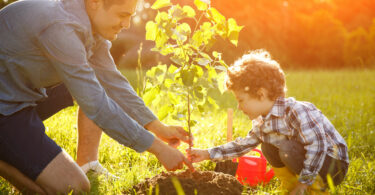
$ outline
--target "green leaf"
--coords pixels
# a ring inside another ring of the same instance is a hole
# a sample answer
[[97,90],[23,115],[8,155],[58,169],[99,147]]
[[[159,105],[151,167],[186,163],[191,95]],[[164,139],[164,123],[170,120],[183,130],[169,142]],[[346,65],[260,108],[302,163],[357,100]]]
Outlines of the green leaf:
[[187,17],[191,17],[191,18],[195,17],[196,14],[193,8],[189,6],[184,6],[183,8],[183,12],[186,13]]
[[164,85],[166,88],[170,88],[174,82],[172,79],[167,78],[167,79],[164,80]]
[[228,21],[228,28],[229,32],[234,31],[238,32],[242,30],[243,26],[238,26],[236,20],[232,18],[229,18]]
[[215,109],[218,109],[219,107],[216,103],[216,101],[212,98],[209,96],[208,95],[207,99],[209,103],[213,106],[214,106]]
[[153,9],[158,9],[168,6],[172,5],[170,1],[171,0],[156,0],[155,3],[150,7]]
[[208,79],[211,80],[212,78],[216,78],[217,74],[215,69],[213,68],[208,68]]
[[196,74],[197,77],[199,77],[203,76],[204,72],[202,68],[201,67],[196,65],[192,65],[192,69]]
[[226,72],[221,72],[218,76],[218,88],[221,94],[222,94],[226,91],[225,82]]
[[182,81],[185,86],[192,86],[194,81],[195,73],[193,70],[182,70],[181,73],[181,77]]
[[227,35],[231,43],[235,45],[236,47],[238,43],[238,41],[239,33],[243,27],[244,26],[238,26],[236,22],[233,18],[229,18],[228,21],[228,35]]
[[204,52],[199,52],[199,53],[203,58],[208,59],[211,63],[212,61],[212,60],[210,56]]
[[181,23],[183,24],[178,25],[176,29],[185,35],[189,35],[191,33],[191,29],[189,25],[190,24],[185,23]]
[[195,120],[190,120],[190,127],[191,127],[195,126],[198,122]]
[[168,73],[173,74],[179,69],[175,66],[173,65],[170,65],[168,69]]
[[205,58],[199,58],[197,62],[198,64],[204,66],[210,63],[211,61],[209,59]]
[[202,99],[203,97],[203,93],[202,93],[198,91],[194,91],[194,95],[199,99]]
[[168,91],[167,95],[168,94],[169,101],[170,99],[171,104],[176,105],[179,103],[178,98],[175,93],[173,93],[169,91]]
[[227,70],[228,66],[223,60],[219,60],[219,62],[222,66],[226,67]]
[[168,114],[173,112],[173,107],[167,104],[168,105],[164,105],[158,110],[157,115],[159,120],[163,120],[164,118],[168,116]]
[[208,6],[208,3],[206,3],[207,1],[198,0],[194,0],[194,4],[196,5],[197,9],[202,11],[207,10]]
[[155,46],[158,48],[163,48],[167,42],[169,38],[167,35],[167,34],[164,33],[159,30],[155,39]]
[[202,31],[198,30],[193,34],[192,40],[192,44],[196,47],[199,48],[202,44],[204,40],[203,41],[203,36],[201,35],[203,35]]
[[218,70],[222,71],[226,71],[228,69],[224,66],[215,66],[215,69]]
[[[199,31],[198,31],[193,35],[197,35],[195,36],[193,36],[193,40],[199,41],[200,44],[202,44],[202,43],[207,47],[208,43],[209,45],[211,41],[215,41],[215,39],[213,39],[214,33],[214,29],[213,31],[212,24],[209,22],[204,22],[200,27]],[[200,47],[201,45],[195,44],[195,46]],[[200,32],[202,33],[197,33]]]
[[238,42],[239,32],[234,31],[230,33],[228,37],[231,43],[236,46],[238,45]]
[[161,52],[159,53],[165,56],[174,52],[173,47],[172,47],[168,44],[164,47],[160,48],[161,49],[157,51]]
[[216,52],[218,51],[213,51],[212,54],[214,57],[219,59],[220,61],[222,54],[223,53]]
[[226,19],[219,11],[214,8],[211,7],[209,11],[210,11],[210,14],[214,21],[218,24],[224,24],[226,23]]
[[165,12],[158,12],[158,13],[155,17],[155,22],[159,25],[164,27],[168,24],[170,20],[170,16]]
[[190,27],[187,23],[183,23],[179,25],[178,25],[174,31],[173,36],[172,34],[172,38],[176,40],[180,40],[183,44],[186,41],[188,36],[190,35],[191,31]]
[[157,68],[155,65],[154,67],[153,67],[149,70],[146,72],[146,76],[149,77],[154,77],[155,76],[155,72]]
[[183,66],[184,62],[184,61],[181,57],[177,55],[174,55],[170,57],[170,60],[176,64],[182,66]]
[[146,25],[146,40],[150,40],[154,41],[156,38],[158,30],[157,24],[152,21],[148,21]]
[[168,67],[164,64],[162,65],[160,65],[156,66],[155,75],[156,76],[162,75],[166,72],[167,68]]
[[196,106],[198,107],[199,112],[203,113],[204,111],[204,107],[205,106],[201,105]]
[[144,93],[143,98],[144,101],[147,106],[151,105],[152,102],[159,93],[159,89],[156,87],[155,87],[150,90]]

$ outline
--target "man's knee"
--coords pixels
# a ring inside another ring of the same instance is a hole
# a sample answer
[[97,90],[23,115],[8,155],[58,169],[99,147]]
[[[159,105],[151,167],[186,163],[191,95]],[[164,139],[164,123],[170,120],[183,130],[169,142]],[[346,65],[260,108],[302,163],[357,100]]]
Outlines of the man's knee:
[[77,178],[77,182],[76,180],[74,184],[73,190],[77,192],[89,192],[90,190],[90,183],[87,177],[82,177],[78,179]]
[[83,177],[78,180],[80,181],[76,181],[75,186],[74,188],[73,188],[75,192],[89,192],[90,190],[90,183],[87,177]]
[[44,186],[42,186],[44,189],[49,194],[58,194],[62,193],[63,194],[67,194],[71,192],[73,192],[73,194],[79,194],[85,192],[90,192],[90,184],[88,179],[86,178],[88,177],[84,177],[80,178],[76,178],[72,180],[69,181],[71,182],[63,182],[65,181],[61,182],[66,184],[62,185]]
[[88,179],[81,169],[65,151],[63,151],[54,158],[47,166],[38,177],[36,181],[39,185],[43,187],[46,191],[52,194],[63,193],[69,193],[70,191],[74,191],[74,193],[85,192],[90,192],[90,184]]

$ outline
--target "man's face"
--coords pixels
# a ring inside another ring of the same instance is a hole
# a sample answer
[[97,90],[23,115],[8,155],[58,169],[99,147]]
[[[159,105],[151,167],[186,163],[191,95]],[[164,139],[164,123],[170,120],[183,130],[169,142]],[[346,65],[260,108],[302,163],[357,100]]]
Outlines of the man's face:
[[97,3],[91,11],[90,18],[93,28],[94,33],[97,33],[107,40],[114,40],[117,38],[117,34],[123,29],[129,28],[130,24],[131,18],[135,13],[137,2],[137,0],[123,0],[123,4],[117,4],[109,5],[108,7],[104,7],[103,0],[98,0]]

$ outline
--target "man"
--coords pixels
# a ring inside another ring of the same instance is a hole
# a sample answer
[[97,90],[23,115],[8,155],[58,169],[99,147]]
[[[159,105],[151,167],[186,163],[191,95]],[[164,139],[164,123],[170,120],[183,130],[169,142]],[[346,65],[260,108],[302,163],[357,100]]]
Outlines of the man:
[[[75,99],[80,107],[80,116],[92,121],[106,133],[118,142],[139,152],[147,151],[153,153],[167,170],[181,169],[185,163],[192,171],[192,165],[181,152],[161,141],[173,142],[179,139],[189,142],[186,138],[187,134],[181,127],[167,126],[160,122],[144,104],[117,69],[109,52],[110,44],[109,40],[114,40],[121,29],[128,28],[131,17],[135,12],[137,0],[23,0],[9,5],[0,11],[0,174],[19,189],[44,194],[66,193],[72,190],[76,193],[90,190],[89,181],[84,173],[68,154],[46,135],[42,121],[68,105],[72,104],[70,95]],[[159,139],[149,132],[155,133]]]

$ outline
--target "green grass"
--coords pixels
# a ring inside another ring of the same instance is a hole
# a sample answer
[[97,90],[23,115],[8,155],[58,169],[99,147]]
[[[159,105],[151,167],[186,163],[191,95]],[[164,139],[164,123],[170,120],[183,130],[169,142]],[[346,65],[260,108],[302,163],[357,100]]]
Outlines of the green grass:
[[[350,164],[348,173],[344,182],[334,190],[339,194],[375,194],[375,158],[372,154],[375,148],[375,70],[354,71],[350,70],[341,70],[339,71],[286,71],[288,90],[288,96],[292,96],[299,100],[309,101],[313,103],[328,117],[345,139],[349,148]],[[105,135],[101,141],[99,161],[114,174],[121,178],[117,181],[108,181],[103,177],[97,177],[89,174],[92,187],[91,194],[120,194],[146,178],[152,177],[164,170],[155,157],[147,153],[139,154],[130,149],[123,147]],[[196,114],[192,118],[200,122],[192,130],[195,137],[195,147],[206,148],[225,143],[226,139],[226,110],[217,111],[200,115]],[[77,106],[65,109],[46,121],[47,134],[75,158],[76,154],[77,131],[76,124]],[[234,126],[234,137],[245,136],[251,126],[251,122],[240,111],[235,111]],[[256,189],[258,194],[278,194],[278,179],[272,179],[270,184]],[[16,193],[6,181],[0,179],[0,190],[3,194]],[[194,165],[201,170],[213,170],[214,163],[207,161]],[[166,118],[164,123],[186,125]],[[134,76],[134,71],[124,71],[126,75]],[[188,145],[184,144],[179,148],[183,151]],[[156,111],[157,107],[150,106]],[[228,101],[235,101],[231,97]]]

